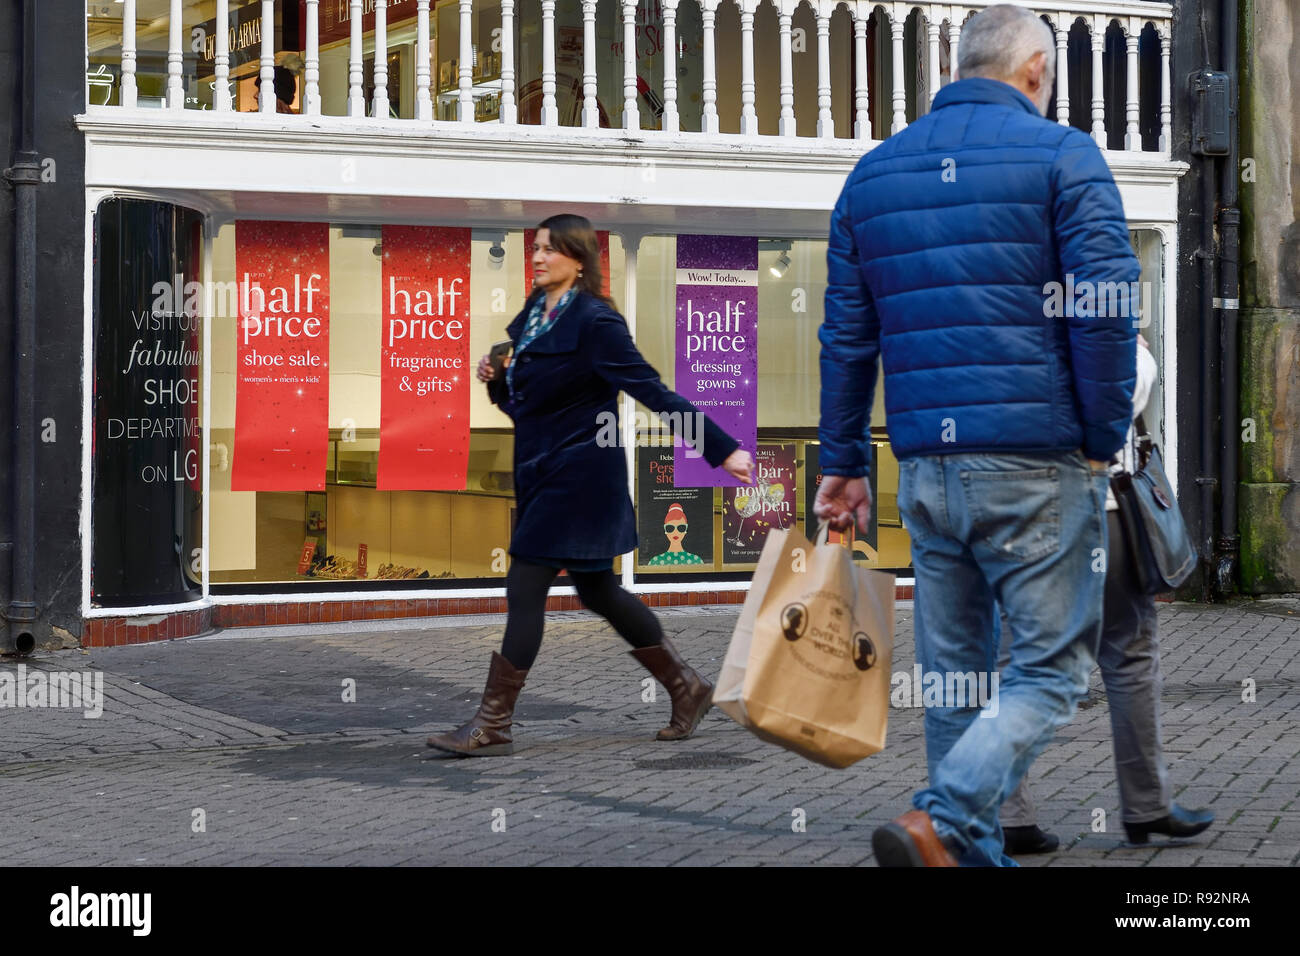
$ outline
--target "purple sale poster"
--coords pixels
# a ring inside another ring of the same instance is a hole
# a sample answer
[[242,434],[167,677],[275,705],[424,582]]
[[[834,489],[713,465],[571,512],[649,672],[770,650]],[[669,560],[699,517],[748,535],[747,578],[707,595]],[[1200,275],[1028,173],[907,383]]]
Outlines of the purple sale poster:
[[[757,449],[757,327],[758,243],[755,237],[680,235],[676,246],[676,390],[755,456]],[[742,484],[720,468],[712,468],[703,457],[678,441],[675,450],[675,486],[680,487],[733,487]]]

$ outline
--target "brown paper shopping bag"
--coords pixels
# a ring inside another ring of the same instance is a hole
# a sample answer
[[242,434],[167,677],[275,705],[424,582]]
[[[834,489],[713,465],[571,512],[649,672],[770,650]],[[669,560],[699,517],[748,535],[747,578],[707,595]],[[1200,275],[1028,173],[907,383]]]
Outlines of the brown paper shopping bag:
[[894,626],[894,576],[856,567],[847,548],[825,543],[828,528],[823,522],[816,546],[796,529],[770,531],[717,682],[713,701],[719,708],[760,737],[824,765],[841,768],[884,748],[887,723]]

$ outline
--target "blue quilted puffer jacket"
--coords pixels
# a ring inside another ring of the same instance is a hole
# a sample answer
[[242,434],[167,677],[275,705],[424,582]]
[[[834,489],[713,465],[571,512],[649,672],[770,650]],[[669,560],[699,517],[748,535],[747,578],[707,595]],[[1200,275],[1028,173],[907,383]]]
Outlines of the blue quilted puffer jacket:
[[1023,93],[1000,81],[971,77],[940,90],[930,113],[866,154],[849,177],[831,217],[824,323],[820,330],[822,472],[846,476],[866,475],[877,355],[884,366],[888,434],[897,457],[978,452],[1004,454],[1082,451],[1090,459],[1107,460],[1121,447],[1131,419],[1135,379],[1138,261],[1132,249],[1119,193],[1102,154],[1087,133],[1046,120]]

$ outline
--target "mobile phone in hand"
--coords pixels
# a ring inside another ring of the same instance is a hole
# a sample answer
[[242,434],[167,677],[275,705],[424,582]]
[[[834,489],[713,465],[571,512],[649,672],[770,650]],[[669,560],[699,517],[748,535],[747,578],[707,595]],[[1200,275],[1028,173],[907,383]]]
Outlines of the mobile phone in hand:
[[505,359],[513,352],[513,342],[510,340],[504,340],[493,345],[490,350],[489,355],[489,360],[494,372],[494,377],[499,379],[503,372]]

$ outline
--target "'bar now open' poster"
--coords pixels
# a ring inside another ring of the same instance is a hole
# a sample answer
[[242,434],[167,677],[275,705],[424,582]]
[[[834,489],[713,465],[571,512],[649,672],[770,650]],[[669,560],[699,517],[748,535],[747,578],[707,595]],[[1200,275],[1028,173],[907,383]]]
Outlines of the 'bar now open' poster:
[[329,231],[326,223],[239,220],[236,224],[236,262],[239,320],[236,359],[236,420],[231,486],[234,491],[295,491],[324,489],[328,448],[329,376]]

